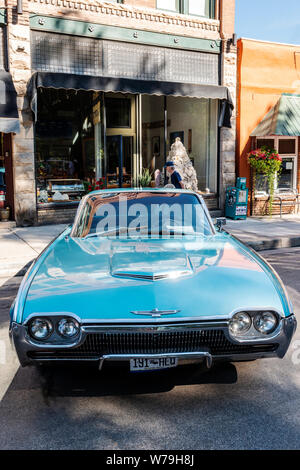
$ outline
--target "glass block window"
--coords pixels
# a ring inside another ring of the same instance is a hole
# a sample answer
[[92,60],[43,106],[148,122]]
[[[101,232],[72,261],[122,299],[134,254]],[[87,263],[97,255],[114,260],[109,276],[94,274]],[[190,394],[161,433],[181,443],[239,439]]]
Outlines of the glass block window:
[[116,41],[111,41],[48,33],[37,31],[32,31],[32,69],[36,71],[66,73],[86,75],[127,78],[142,80],[153,80],[188,83],[219,85],[219,55],[201,52],[150,46]]
[[102,75],[102,41],[95,39],[34,31],[31,32],[32,53],[32,67],[34,70],[51,72],[70,73],[84,75]]

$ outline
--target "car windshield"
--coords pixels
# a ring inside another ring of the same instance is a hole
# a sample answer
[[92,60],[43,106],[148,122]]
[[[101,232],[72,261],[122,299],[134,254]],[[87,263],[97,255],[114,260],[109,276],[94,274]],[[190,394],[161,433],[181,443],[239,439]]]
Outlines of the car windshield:
[[80,209],[72,234],[75,237],[85,238],[96,237],[116,237],[131,238],[135,237],[188,236],[206,236],[212,234],[211,226],[201,203],[195,194],[171,192],[145,191],[130,192],[104,192],[100,194],[92,194],[87,198]]

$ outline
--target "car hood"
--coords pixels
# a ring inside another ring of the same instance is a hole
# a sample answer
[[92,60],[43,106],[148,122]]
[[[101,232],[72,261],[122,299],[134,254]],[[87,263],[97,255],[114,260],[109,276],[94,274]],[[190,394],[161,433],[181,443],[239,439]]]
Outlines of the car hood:
[[174,310],[178,312],[161,319],[177,321],[211,318],[227,318],[237,309],[272,308],[282,312],[284,308],[282,303],[279,284],[264,263],[260,261],[248,250],[225,233],[205,238],[186,237],[182,239],[156,240],[136,240],[101,238],[97,237],[86,239],[63,238],[56,243],[38,270],[29,289],[23,313],[23,320],[31,314],[64,313],[75,314],[84,322],[107,322],[122,321],[126,322],[153,321],[152,317],[134,315],[133,311]]

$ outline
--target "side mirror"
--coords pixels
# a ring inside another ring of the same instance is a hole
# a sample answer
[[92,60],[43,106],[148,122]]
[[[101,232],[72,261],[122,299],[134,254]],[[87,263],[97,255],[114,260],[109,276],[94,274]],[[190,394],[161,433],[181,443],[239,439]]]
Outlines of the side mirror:
[[218,231],[221,232],[223,228],[227,223],[227,221],[225,217],[220,217],[222,218],[217,218],[216,221],[216,226]]

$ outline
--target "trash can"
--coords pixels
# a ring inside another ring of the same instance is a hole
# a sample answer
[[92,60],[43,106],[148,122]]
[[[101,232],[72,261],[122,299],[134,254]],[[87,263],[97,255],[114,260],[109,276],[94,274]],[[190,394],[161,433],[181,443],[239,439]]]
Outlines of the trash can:
[[247,218],[248,200],[248,190],[246,186],[247,182],[246,178],[239,177],[237,180],[236,187],[231,187],[227,189],[226,194],[226,200],[225,213],[226,217],[236,220],[240,219],[244,220]]

